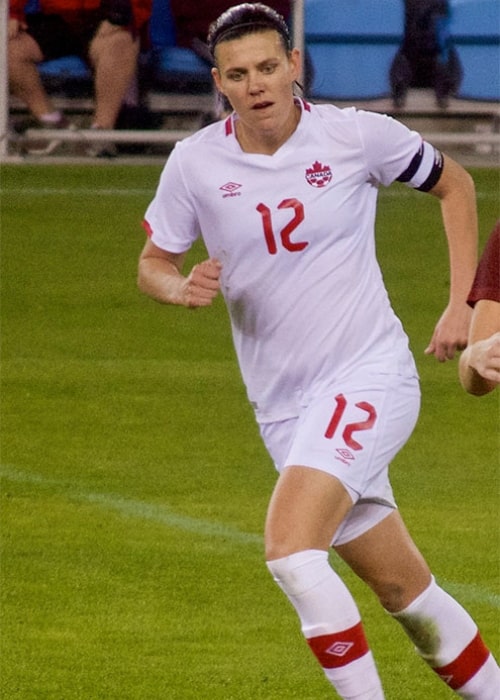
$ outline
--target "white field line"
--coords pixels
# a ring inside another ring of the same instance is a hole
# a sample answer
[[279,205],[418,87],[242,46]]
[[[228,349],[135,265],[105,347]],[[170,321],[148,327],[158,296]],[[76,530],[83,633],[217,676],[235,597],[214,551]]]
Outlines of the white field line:
[[196,534],[197,536],[218,537],[239,544],[249,544],[262,546],[263,542],[261,535],[247,533],[236,528],[216,522],[183,515],[175,512],[166,505],[155,504],[126,498],[117,494],[91,492],[75,488],[68,488],[65,482],[54,479],[46,478],[42,475],[2,465],[0,469],[0,476],[8,480],[20,483],[37,484],[43,487],[52,487],[63,493],[71,499],[96,505],[104,509],[114,511],[123,516],[150,521]]
[[[255,545],[263,549],[263,536],[246,532],[224,524],[179,514],[167,506],[138,501],[115,494],[90,492],[85,490],[68,488],[66,482],[45,477],[39,474],[19,470],[10,466],[2,465],[0,469],[0,476],[6,480],[21,483],[37,484],[46,487],[54,487],[72,499],[91,504],[126,517],[149,521],[195,534],[201,537],[215,537],[239,545]],[[439,579],[440,585],[465,603],[478,603],[500,611],[500,596],[476,584],[460,583]],[[345,564],[336,556],[336,568],[345,568]]]

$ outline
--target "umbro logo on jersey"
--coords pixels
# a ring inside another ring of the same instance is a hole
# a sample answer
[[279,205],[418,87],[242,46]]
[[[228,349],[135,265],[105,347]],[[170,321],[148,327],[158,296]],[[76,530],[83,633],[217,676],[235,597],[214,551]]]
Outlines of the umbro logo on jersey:
[[224,192],[223,198],[228,197],[241,196],[241,192],[237,191],[243,186],[242,185],[231,181],[223,185],[219,189]]
[[311,186],[319,188],[325,187],[332,179],[332,173],[329,165],[322,165],[319,161],[315,161],[311,168],[306,169],[305,176],[307,181]]

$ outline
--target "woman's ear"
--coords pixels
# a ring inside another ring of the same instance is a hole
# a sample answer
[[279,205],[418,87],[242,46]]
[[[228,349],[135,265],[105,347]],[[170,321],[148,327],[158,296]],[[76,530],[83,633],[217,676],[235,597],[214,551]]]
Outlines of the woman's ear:
[[221,84],[220,74],[217,68],[215,67],[214,66],[211,70],[211,74],[214,81],[215,85],[216,88],[219,93],[224,94]]
[[302,68],[302,61],[300,52],[297,48],[293,48],[290,53],[290,58],[289,58],[292,70],[293,81],[301,80]]

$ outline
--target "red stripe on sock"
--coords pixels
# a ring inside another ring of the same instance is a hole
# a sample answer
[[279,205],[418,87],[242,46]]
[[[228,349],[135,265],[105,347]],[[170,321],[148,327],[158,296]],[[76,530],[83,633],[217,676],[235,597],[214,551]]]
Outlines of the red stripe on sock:
[[466,683],[475,675],[484,664],[488,658],[490,653],[478,632],[476,636],[471,642],[455,660],[449,664],[445,666],[433,669],[442,679],[446,683],[454,690],[461,688]]
[[361,622],[351,628],[338,633],[309,638],[307,642],[323,668],[331,668],[342,667],[363,656],[369,651],[368,645]]

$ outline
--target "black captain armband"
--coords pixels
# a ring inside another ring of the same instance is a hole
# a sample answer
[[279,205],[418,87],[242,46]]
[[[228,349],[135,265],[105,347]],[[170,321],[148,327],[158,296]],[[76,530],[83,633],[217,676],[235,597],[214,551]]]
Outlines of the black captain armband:
[[444,163],[442,153],[429,143],[422,141],[421,146],[408,167],[396,180],[423,192],[427,192],[435,186],[441,177]]

